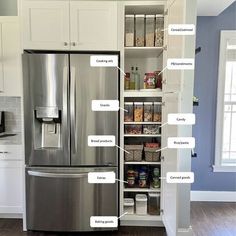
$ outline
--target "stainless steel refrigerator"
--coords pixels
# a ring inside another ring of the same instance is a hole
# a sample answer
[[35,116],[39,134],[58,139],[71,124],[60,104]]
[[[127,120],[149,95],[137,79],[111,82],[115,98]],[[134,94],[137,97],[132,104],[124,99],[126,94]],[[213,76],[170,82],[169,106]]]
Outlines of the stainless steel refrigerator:
[[[92,100],[119,100],[119,74],[117,68],[111,67],[90,67],[90,56],[97,53],[77,53],[65,54],[25,52],[23,56],[24,86],[24,118],[25,124],[26,198],[26,221],[28,230],[57,231],[81,231],[116,230],[116,228],[90,228],[90,216],[118,216],[118,184],[88,184],[88,172],[107,172],[114,171],[118,176],[118,163],[119,153],[116,147],[88,147],[88,135],[115,135],[117,143],[119,145],[119,114],[115,111],[92,111],[91,106]],[[119,56],[118,52],[109,54]]]

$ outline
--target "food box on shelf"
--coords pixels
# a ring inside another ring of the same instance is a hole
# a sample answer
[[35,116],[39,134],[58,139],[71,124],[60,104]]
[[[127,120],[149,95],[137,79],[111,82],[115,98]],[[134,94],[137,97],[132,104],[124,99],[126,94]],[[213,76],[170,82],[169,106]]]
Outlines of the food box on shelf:
[[125,161],[142,161],[142,157],[143,145],[125,145],[125,150],[129,152],[130,153],[125,152]]

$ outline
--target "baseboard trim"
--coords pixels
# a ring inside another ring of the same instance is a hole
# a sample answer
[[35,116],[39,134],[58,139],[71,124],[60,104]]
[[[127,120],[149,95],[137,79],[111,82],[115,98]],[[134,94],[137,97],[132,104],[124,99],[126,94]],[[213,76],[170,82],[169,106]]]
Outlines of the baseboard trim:
[[232,191],[191,191],[191,201],[202,201],[226,202],[236,202],[236,192]]

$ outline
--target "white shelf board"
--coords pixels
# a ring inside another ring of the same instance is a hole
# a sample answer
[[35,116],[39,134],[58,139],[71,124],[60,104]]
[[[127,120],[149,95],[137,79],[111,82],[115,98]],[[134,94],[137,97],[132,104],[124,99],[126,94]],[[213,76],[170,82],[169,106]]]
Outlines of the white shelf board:
[[156,188],[124,188],[123,191],[126,192],[160,192],[160,189],[158,188],[154,189]]
[[149,89],[151,90],[146,89],[148,90],[131,90],[127,91],[129,90],[124,91],[124,97],[162,97],[163,94],[161,90],[157,90]]
[[126,162],[123,164],[128,165],[161,165],[161,162],[150,162],[142,161],[140,162]]
[[125,47],[125,57],[130,58],[155,58],[159,57],[162,53],[163,49],[163,47]]
[[160,125],[163,123],[159,122],[124,122],[125,125],[130,125],[128,124],[133,125],[135,124],[136,125]]
[[138,137],[136,138],[141,137],[161,137],[161,134],[152,134],[154,135],[150,134],[124,134],[124,137]]
[[161,221],[162,219],[160,215],[148,215],[150,214],[144,215],[131,214],[127,214],[125,215],[121,218],[123,222],[123,220],[125,220],[144,221]]

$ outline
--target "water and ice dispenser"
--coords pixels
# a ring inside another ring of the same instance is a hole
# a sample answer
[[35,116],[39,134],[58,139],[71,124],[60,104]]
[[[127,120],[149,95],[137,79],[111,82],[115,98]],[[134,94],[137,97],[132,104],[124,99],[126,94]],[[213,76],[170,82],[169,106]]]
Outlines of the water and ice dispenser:
[[59,107],[36,107],[35,112],[34,130],[35,140],[35,149],[60,148],[61,148],[61,111],[57,108]]

